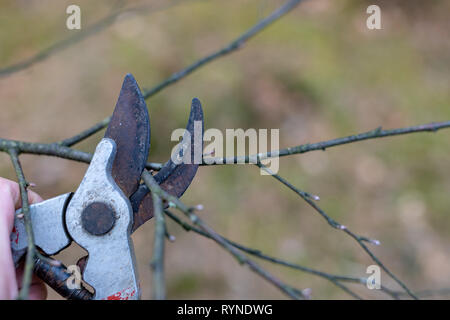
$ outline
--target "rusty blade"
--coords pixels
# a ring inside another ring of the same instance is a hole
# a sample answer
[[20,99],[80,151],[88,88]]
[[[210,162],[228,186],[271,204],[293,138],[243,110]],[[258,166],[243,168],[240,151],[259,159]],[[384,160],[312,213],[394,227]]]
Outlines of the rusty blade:
[[[203,133],[204,129],[203,112],[201,104],[199,100],[195,98],[192,101],[190,114],[186,129],[189,135],[185,135],[176,152],[182,159],[189,151],[190,155],[190,163],[185,163],[184,161],[180,164],[176,164],[170,159],[154,177],[162,189],[175,196],[181,197],[191,183],[197,171],[203,150]],[[148,220],[153,217],[153,204],[151,195],[148,188],[145,184],[141,184],[136,192],[132,195],[130,199],[134,214],[134,224],[131,232],[133,232]],[[194,149],[197,149],[200,154],[195,155]],[[186,143],[188,138],[190,136],[190,143]]]
[[145,101],[135,79],[131,74],[127,74],[124,79],[118,100],[109,125],[105,134],[105,138],[109,138],[115,141],[117,148],[117,153],[112,168],[112,176],[119,187],[120,187],[128,198],[137,190],[148,155],[150,143],[150,130],[149,117]]
[[[117,152],[113,164],[111,172],[112,176],[117,184],[128,198],[138,189],[141,177],[148,155],[150,144],[150,128],[149,117],[145,101],[143,97],[140,89],[135,79],[131,74],[127,74],[124,79],[117,103],[104,137],[112,139],[116,142]],[[83,271],[87,261],[87,256],[79,259],[77,264]]]

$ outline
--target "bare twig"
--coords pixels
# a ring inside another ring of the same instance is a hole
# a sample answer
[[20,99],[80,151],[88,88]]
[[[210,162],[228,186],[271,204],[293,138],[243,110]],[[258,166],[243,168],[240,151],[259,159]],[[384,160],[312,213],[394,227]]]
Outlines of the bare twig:
[[236,258],[239,263],[245,265],[249,266],[250,269],[268,281],[287,295],[293,299],[306,298],[298,293],[302,291],[295,290],[287,284],[285,284],[265,270],[227,242],[208,226],[194,213],[194,209],[187,206],[176,197],[171,195],[160,188],[160,187],[151,174],[146,170],[144,170],[142,177],[147,186],[155,193],[163,199],[167,201],[170,205],[174,206],[182,212],[196,225],[204,232],[208,234],[211,238]]
[[[86,163],[90,163],[93,154],[78,150],[56,143],[37,143],[20,141],[5,139],[0,138],[0,152],[7,152],[11,149],[17,150],[18,154],[31,154],[52,156],[75,161]],[[145,164],[147,169],[158,170],[163,166],[159,163],[150,163]]]
[[165,3],[163,6],[154,8],[154,6],[147,4],[129,8],[123,8],[114,12],[93,24],[87,27],[83,27],[83,30],[75,33],[71,36],[53,44],[51,46],[20,62],[0,69],[0,77],[4,77],[32,66],[35,64],[44,60],[56,53],[65,49],[70,46],[83,40],[105,29],[114,23],[121,14],[128,13],[143,14],[153,8],[152,12],[157,12],[172,6],[187,1],[181,1],[172,1],[169,3]]
[[[427,298],[441,296],[450,295],[450,288],[442,288],[440,289],[421,290],[415,292],[415,295],[422,298]],[[395,293],[399,295],[400,296],[404,296],[406,295],[405,292],[401,292],[397,291]]]
[[153,272],[153,296],[155,300],[161,300],[165,299],[166,295],[164,272],[164,260],[165,230],[165,221],[164,217],[162,201],[160,197],[157,193],[152,191],[152,197],[154,209],[155,224],[155,228],[154,245],[153,254],[151,263],[151,267]]
[[288,181],[272,171],[261,163],[257,163],[258,167],[264,170],[271,175],[277,180],[286,186],[297,194],[302,198],[321,215],[326,219],[330,226],[336,229],[344,231],[346,233],[358,242],[358,243],[366,252],[372,259],[376,263],[395,281],[414,299],[418,299],[416,295],[396,276],[377,258],[365,244],[367,242],[377,245],[379,244],[379,240],[370,239],[358,235],[353,232],[347,227],[339,223],[333,219],[327,214],[308,196],[301,190],[292,185]]
[[88,138],[101,130],[107,126],[111,118],[112,117],[108,117],[90,128],[89,128],[74,136],[61,141],[56,144],[58,144],[62,146],[66,146],[69,147],[74,145]]
[[[277,20],[295,8],[302,0],[290,0],[267,17],[261,20],[255,25],[233,41],[224,47],[207,56],[200,59],[189,66],[173,74],[168,78],[155,86],[143,92],[144,99],[147,99],[169,86],[184,78],[201,67],[216,59],[231,53],[242,47],[243,44]],[[71,138],[59,142],[64,145],[72,145],[91,135],[92,135],[106,127],[109,123],[111,117],[108,117],[97,123],[80,134]]]
[[182,79],[194,71],[206,64],[218,58],[226,55],[242,47],[243,44],[277,20],[295,8],[302,0],[290,0],[273,12],[267,17],[261,20],[255,25],[226,46],[203,58],[197,61],[191,65],[180,71],[171,75],[170,77],[156,86],[144,92],[144,98],[146,99],[154,95],[166,87]]
[[[296,264],[262,253],[261,250],[250,248],[221,236],[227,242],[234,247],[246,253],[275,264],[281,265],[293,269],[312,274],[325,279],[331,282],[343,290],[356,299],[361,299],[361,297],[340,282],[358,283],[366,287],[368,278],[360,277],[342,276],[328,273]],[[210,239],[211,237],[206,233],[192,225],[184,221],[168,210],[165,210],[166,215],[185,230],[188,231],[192,231],[200,235]],[[402,293],[404,296],[404,292],[396,292],[382,285],[380,290],[397,300]]]
[[[218,235],[225,241],[234,247],[246,253],[267,261],[277,264],[282,265],[286,267],[298,270],[318,276],[324,278],[328,280],[345,291],[353,297],[357,299],[362,299],[358,295],[345,286],[339,283],[340,281],[344,281],[361,283],[365,283],[366,278],[349,277],[330,274],[292,263],[264,254],[260,250],[247,247],[226,238],[221,235]],[[174,214],[168,210],[165,210],[165,212],[169,218],[171,218],[174,222],[178,224],[187,231],[192,231],[198,234],[207,238],[211,239],[210,235],[196,227],[184,221],[179,218]]]
[[[443,122],[436,122],[414,126],[385,130],[377,129],[367,132],[311,144],[304,144],[275,151],[247,156],[240,156],[228,158],[213,158],[214,162],[210,158],[207,164],[203,159],[203,166],[208,165],[246,163],[257,164],[258,160],[260,161],[278,156],[286,156],[305,153],[318,150],[325,150],[331,147],[372,139],[423,132],[436,132],[442,129],[450,128],[450,120]],[[6,152],[13,147],[20,153],[54,156],[71,160],[89,163],[93,154],[78,150],[65,146],[62,142],[58,143],[35,143],[4,139],[0,138],[0,151]],[[162,163],[147,163],[146,169],[158,170],[162,167]]]
[[329,148],[346,144],[367,140],[408,134],[422,132],[436,132],[442,129],[450,128],[450,121],[444,121],[442,122],[436,122],[414,126],[385,130],[380,127],[374,130],[367,132],[330,140],[320,142],[311,144],[304,144],[279,150],[247,156],[240,156],[223,158],[217,157],[208,158],[208,163],[206,163],[204,159],[202,165],[208,165],[242,163],[250,163],[255,164],[259,161],[275,157],[279,157],[305,153],[320,150],[324,151]]
[[28,246],[25,263],[24,270],[22,285],[21,289],[18,296],[18,299],[27,299],[29,295],[29,289],[31,284],[32,278],[33,269],[35,260],[36,249],[34,243],[34,237],[29,207],[28,195],[27,190],[28,183],[26,181],[18,155],[17,150],[13,149],[9,149],[8,151],[16,173],[18,180],[19,185],[22,204],[22,212],[27,236]]

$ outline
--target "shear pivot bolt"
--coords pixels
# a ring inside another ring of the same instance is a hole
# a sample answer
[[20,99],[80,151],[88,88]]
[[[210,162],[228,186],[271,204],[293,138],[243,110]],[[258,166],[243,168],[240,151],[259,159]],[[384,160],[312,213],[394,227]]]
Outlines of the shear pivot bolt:
[[99,202],[94,202],[87,206],[83,211],[81,217],[82,225],[85,230],[91,234],[99,236],[105,234],[110,231],[113,227],[115,222],[115,216],[114,212],[111,207],[103,203]]

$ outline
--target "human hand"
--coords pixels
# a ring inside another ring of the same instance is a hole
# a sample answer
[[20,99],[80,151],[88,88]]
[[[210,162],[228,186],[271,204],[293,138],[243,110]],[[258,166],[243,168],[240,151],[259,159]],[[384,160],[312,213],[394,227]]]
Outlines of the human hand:
[[[13,227],[15,211],[21,207],[21,199],[19,186],[17,183],[0,177],[0,299],[16,299],[22,283],[23,269],[23,265],[16,270],[13,263],[10,242],[10,236]],[[45,299],[47,295],[47,291],[43,282],[33,275],[29,293],[29,299]],[[42,198],[33,191],[28,191],[28,199],[30,204],[41,202]]]

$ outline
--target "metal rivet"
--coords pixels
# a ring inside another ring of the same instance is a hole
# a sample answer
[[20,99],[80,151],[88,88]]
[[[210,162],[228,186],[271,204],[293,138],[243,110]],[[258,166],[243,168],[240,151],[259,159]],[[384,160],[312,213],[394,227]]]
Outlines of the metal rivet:
[[95,202],[88,205],[83,211],[81,217],[82,225],[85,230],[91,234],[96,235],[102,235],[108,232],[113,228],[115,221],[115,216],[114,212],[111,207],[103,203],[99,202]]

